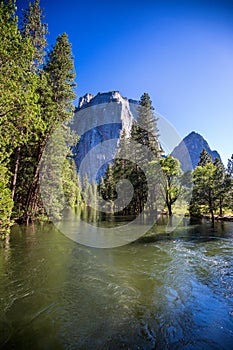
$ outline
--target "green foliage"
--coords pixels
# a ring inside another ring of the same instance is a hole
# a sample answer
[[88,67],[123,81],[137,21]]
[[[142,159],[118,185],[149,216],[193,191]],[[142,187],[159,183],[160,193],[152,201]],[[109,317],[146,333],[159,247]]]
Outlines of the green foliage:
[[74,162],[69,156],[69,146],[74,143],[70,135],[70,129],[66,126],[62,126],[55,131],[48,142],[42,159],[41,185],[42,183],[41,191],[44,203],[47,213],[52,220],[59,220],[62,218],[64,209],[68,207],[74,207],[79,203],[80,199],[79,181]]
[[[123,130],[120,140],[117,156],[113,164],[109,166],[106,172],[104,180],[101,179],[99,186],[99,192],[102,197],[112,203],[117,199],[116,190],[116,186],[120,180],[127,179],[133,187],[133,197],[131,201],[120,214],[127,215],[137,215],[144,210],[157,213],[157,205],[162,203],[161,196],[163,194],[171,216],[171,206],[177,199],[181,191],[181,183],[177,183],[181,173],[180,165],[178,161],[171,157],[160,161],[161,152],[162,152],[158,139],[158,133],[157,122],[151,100],[148,94],[144,93],[140,100],[138,108],[138,122],[134,121],[132,126],[130,138],[126,137],[125,131]],[[130,198],[130,193],[124,193],[124,198]],[[124,207],[123,203],[117,202],[119,207]],[[154,181],[147,181],[147,176]],[[114,211],[116,212],[119,208],[115,206]],[[163,182],[160,181],[163,177]]]
[[198,164],[198,166],[204,166],[209,163],[212,163],[212,159],[210,155],[205,149],[204,147],[200,155],[200,158]]
[[62,212],[65,207],[65,199],[63,195],[63,191],[61,171],[63,166],[63,160],[66,156],[67,149],[66,149],[64,141],[64,136],[62,130],[59,129],[56,134],[51,137],[49,143],[47,144],[46,151],[43,157],[42,166],[43,171],[42,176],[43,176],[42,181],[43,186],[41,190],[43,197],[43,201],[49,218],[55,221],[59,220],[62,216]]
[[91,209],[93,215],[96,212],[95,208],[97,208],[97,202],[98,192],[100,189],[100,184],[99,187],[95,181],[92,181],[92,183],[90,183],[87,175],[84,175],[83,179],[82,180],[82,184],[81,188],[82,188],[81,194],[81,198],[82,202],[84,205],[84,209]]
[[[31,136],[40,126],[41,122],[40,107],[38,104],[38,97],[36,90],[38,79],[37,75],[32,73],[30,69],[32,62],[33,52],[33,48],[28,40],[22,37],[18,28],[17,18],[15,15],[15,7],[13,1],[4,2],[0,0],[0,22],[1,26],[0,37],[0,110],[0,164],[2,172],[1,179],[2,193],[6,199],[6,203],[4,205],[4,197],[1,201],[3,207],[0,208],[1,216],[1,226],[4,230],[4,222],[6,217],[10,218],[11,215],[12,203],[9,199],[9,192],[11,192],[12,199],[14,199],[19,164],[20,152],[21,148],[26,144]],[[12,178],[8,177],[12,174]]]
[[215,168],[216,166],[215,176],[215,180],[217,183],[218,188],[217,192],[216,205],[219,210],[220,217],[223,213],[223,208],[227,207],[229,204],[228,199],[229,201],[229,194],[231,193],[232,183],[230,178],[227,174],[224,166],[222,162],[217,158],[216,158],[214,162]]
[[[149,203],[155,201],[155,198],[150,198],[148,196],[153,196],[153,192],[148,187],[146,176],[148,162],[158,159],[160,156],[161,150],[158,139],[157,117],[155,117],[154,110],[150,97],[146,92],[141,97],[137,110],[138,114],[138,118],[137,122],[133,122],[129,144],[130,152],[134,165],[130,164],[128,165],[131,170],[127,176],[130,180],[134,188],[134,196],[131,203],[130,209],[130,214],[141,213],[148,199],[150,199]],[[154,210],[150,206],[149,210]]]
[[82,198],[86,206],[91,205],[89,196],[90,192],[90,188],[91,186],[89,182],[88,177],[89,176],[85,175],[82,180]]
[[233,178],[233,153],[230,159],[228,159],[227,171],[227,175],[231,178]]
[[0,164],[0,239],[5,237],[5,234],[8,232],[11,225],[10,217],[13,206],[13,201],[11,197],[11,192],[8,186],[9,177],[7,173],[7,168]]
[[50,121],[54,128],[61,123],[66,121],[73,116],[74,108],[73,101],[75,97],[74,89],[75,85],[74,81],[75,75],[74,66],[71,48],[71,44],[69,43],[67,34],[63,32],[63,34],[57,37],[56,43],[51,52],[49,53],[46,65],[45,66],[45,70],[48,74],[48,83],[51,88],[52,92],[52,100],[54,103],[54,109],[52,115],[52,119],[54,119]]
[[34,3],[29,3],[29,8],[23,11],[23,15],[21,27],[21,33],[23,38],[29,39],[34,49],[33,55],[32,70],[38,72],[40,67],[44,64],[45,49],[47,45],[47,41],[45,36],[48,32],[47,24],[43,23],[44,15],[43,17],[42,11],[40,7],[40,0],[35,0]]
[[63,165],[62,172],[62,179],[63,189],[66,201],[66,206],[69,207],[73,208],[81,204],[81,191],[80,180],[78,176],[75,163],[73,159],[66,159]]
[[30,215],[34,213],[34,209],[37,205],[39,188],[39,174],[41,163],[41,158],[47,142],[55,130],[63,123],[73,116],[74,109],[73,100],[75,98],[74,89],[75,84],[74,81],[75,74],[74,69],[73,59],[71,51],[71,45],[66,34],[63,34],[58,37],[55,45],[49,54],[43,71],[40,75],[40,83],[38,86],[38,90],[40,93],[40,101],[45,127],[43,133],[40,134],[38,143],[35,147],[33,152],[35,156],[34,178],[30,185],[28,192],[24,217],[25,221],[33,220],[35,218]]
[[[97,204],[97,191],[105,200],[110,212],[119,210],[123,203],[117,202],[116,186],[121,179],[129,180],[134,189],[133,198],[121,214],[136,215],[142,211],[148,199],[151,206],[145,209],[156,211],[162,195],[171,216],[172,207],[182,192],[190,187],[190,174],[182,174],[178,161],[172,157],[160,158],[162,152],[158,139],[157,121],[150,97],[146,92],[142,95],[138,108],[138,121],[133,123],[130,137],[123,131],[121,137],[117,156],[113,163],[108,166],[104,179],[101,179],[97,189],[97,183],[89,183],[86,176],[82,181],[82,190],[71,153],[66,151],[76,142],[66,123],[74,114],[75,82],[75,73],[71,47],[66,32],[58,36],[55,44],[45,60],[47,42],[46,37],[48,31],[40,5],[40,0],[34,0],[24,12],[20,28],[15,11],[15,2],[0,0],[0,174],[0,236],[4,236],[14,219],[28,222],[46,216],[39,190],[39,173],[46,162],[46,170],[43,174],[46,185],[43,189],[43,196],[49,216],[55,220],[61,219],[65,208],[78,206],[84,202],[87,207]],[[194,185],[193,196],[190,208],[191,213],[202,213],[207,206],[213,220],[214,211],[221,215],[225,208],[233,207],[232,183],[233,175],[233,157],[229,160],[227,173],[219,159],[213,163],[209,154],[203,149],[198,167],[193,172]],[[146,182],[148,174],[155,180],[151,185]]]
[[[75,96],[74,91],[74,67],[70,44],[66,34],[59,36],[55,45],[49,54],[46,65],[44,61],[47,42],[45,37],[48,32],[47,25],[43,23],[43,16],[39,0],[29,4],[29,8],[24,11],[20,29],[15,12],[15,2],[10,0],[6,1],[0,0],[0,7],[0,111],[0,187],[1,191],[0,198],[0,232],[6,231],[10,224],[10,218],[28,221],[45,215],[39,192],[39,176],[42,156],[46,145],[54,130],[73,115],[74,107],[72,102]],[[63,182],[57,179],[57,169],[60,165],[58,158],[54,154],[48,174],[48,180],[52,186],[63,186],[67,203],[72,206],[80,202],[80,192],[78,181],[75,177],[76,172],[72,161],[67,160],[62,173]],[[57,207],[57,219],[61,214],[64,204],[55,198],[55,203]]]
[[141,97],[137,110],[138,114],[138,121],[133,123],[131,134],[131,137],[135,142],[145,146],[149,149],[147,154],[146,161],[150,161],[153,160],[152,157],[158,157],[161,151],[158,139],[159,134],[158,136],[157,119],[154,113],[154,107],[152,106],[152,102],[149,95],[145,92]]
[[217,184],[215,181],[215,174],[216,168],[213,163],[209,162],[202,166],[197,166],[193,174],[194,184],[193,195],[193,199],[195,202],[199,207],[202,205],[207,205],[212,218],[212,222],[214,219],[214,200],[216,197]]
[[160,180],[160,184],[161,192],[166,204],[168,211],[170,217],[172,214],[172,205],[176,202],[179,197],[181,193],[182,185],[183,185],[182,178],[183,173],[180,166],[180,162],[178,160],[171,156],[167,156],[166,158],[162,158],[160,159],[160,163],[162,171],[162,175],[163,175]]
[[8,7],[1,0],[0,5],[0,22],[1,26],[0,37],[0,107],[1,110],[0,115],[1,153],[1,159],[8,158],[11,153],[20,145],[25,144],[32,130],[36,129],[40,123],[40,109],[37,103],[38,99],[36,92],[37,80],[37,76],[29,71],[32,61],[33,49],[28,40],[22,38],[18,29],[17,23],[17,19],[12,11],[8,12]]
[[200,215],[203,213],[203,209],[208,208],[208,212],[210,213],[212,222],[214,222],[214,213],[218,211],[221,216],[223,212],[223,208],[227,206],[227,200],[226,202],[227,195],[231,189],[232,186],[230,180],[225,171],[223,164],[217,158],[214,163],[202,152],[199,164],[196,168],[193,173],[193,178],[194,184],[192,200],[190,210],[191,215]]
[[104,199],[109,201],[113,201],[116,197],[115,188],[115,182],[113,170],[113,165],[110,163],[107,168],[105,175],[105,192]]

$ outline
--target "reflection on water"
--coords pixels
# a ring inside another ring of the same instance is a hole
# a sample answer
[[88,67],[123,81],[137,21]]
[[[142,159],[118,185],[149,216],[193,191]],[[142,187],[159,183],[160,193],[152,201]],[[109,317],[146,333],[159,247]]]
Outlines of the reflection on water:
[[0,251],[0,347],[4,349],[162,349],[231,349],[233,345],[233,264],[232,250],[233,246],[233,223],[223,223],[216,225],[214,232],[208,224],[191,226],[185,222],[173,232],[169,232],[162,226],[155,227],[148,236],[128,245],[112,249],[97,249],[79,245],[61,234],[50,224],[32,227],[15,226],[9,242],[2,244]]

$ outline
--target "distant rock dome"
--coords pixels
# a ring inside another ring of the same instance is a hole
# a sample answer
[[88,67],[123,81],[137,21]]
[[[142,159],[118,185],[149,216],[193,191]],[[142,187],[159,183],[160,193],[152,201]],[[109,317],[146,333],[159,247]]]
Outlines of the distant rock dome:
[[[185,137],[180,143],[177,147],[175,147],[171,154],[171,155],[179,160],[181,164],[182,169],[185,171],[191,170],[195,168],[198,164],[200,158],[200,154],[203,149],[204,148],[205,148],[212,158],[213,162],[218,157],[221,161],[221,158],[219,154],[216,150],[211,150],[210,147],[207,142],[201,135],[196,132],[193,131]],[[191,163],[190,161],[191,158]]]

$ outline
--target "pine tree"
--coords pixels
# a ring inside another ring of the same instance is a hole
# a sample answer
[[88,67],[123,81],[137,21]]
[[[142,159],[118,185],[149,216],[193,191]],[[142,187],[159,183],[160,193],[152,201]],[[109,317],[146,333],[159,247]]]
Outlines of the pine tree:
[[26,204],[25,217],[25,221],[33,220],[30,213],[33,213],[32,208],[34,208],[38,199],[39,185],[39,174],[42,155],[47,142],[55,129],[63,123],[67,121],[73,116],[74,108],[73,101],[75,97],[74,89],[75,85],[74,80],[75,75],[74,68],[73,58],[71,49],[71,45],[68,40],[67,34],[64,33],[58,37],[55,45],[48,56],[47,62],[44,68],[45,74],[41,74],[42,86],[45,92],[42,91],[41,103],[45,126],[43,134],[40,138],[37,154],[36,167],[35,167],[33,180],[28,192]]
[[45,71],[47,72],[49,77],[48,80],[52,90],[52,99],[54,103],[54,110],[52,114],[52,120],[50,120],[50,128],[54,129],[59,124],[66,121],[73,116],[74,110],[73,100],[75,99],[74,87],[76,85],[74,81],[75,75],[71,44],[69,43],[67,34],[63,32],[63,34],[57,37],[56,43],[51,52],[49,53],[47,63],[45,67]]
[[[138,121],[133,121],[131,131],[131,136],[127,138],[125,130],[122,131],[117,154],[112,166],[109,167],[105,175],[104,182],[99,185],[99,194],[101,192],[105,200],[115,201],[117,197],[115,190],[115,185],[121,180],[128,179],[134,189],[134,194],[130,204],[119,213],[125,215],[138,214],[142,212],[149,195],[152,196],[154,192],[149,190],[146,177],[146,173],[148,162],[159,158],[161,151],[158,139],[157,119],[154,114],[154,109],[149,96],[146,92],[140,99],[138,110]],[[122,208],[126,198],[130,198],[131,194],[130,192],[124,194],[122,204],[118,199],[116,202],[118,207],[113,209],[118,212],[118,208]]]
[[227,175],[231,178],[233,178],[233,153],[230,159],[228,159],[227,170]]
[[[137,213],[142,212],[144,205],[147,201],[148,195],[153,197],[154,193],[148,187],[146,179],[146,175],[148,162],[154,161],[159,159],[161,152],[160,143],[159,145],[158,136],[157,119],[155,116],[151,100],[148,94],[144,93],[141,98],[137,109],[138,113],[138,120],[133,122],[131,132],[131,142],[130,143],[132,158],[133,163],[134,161],[133,174],[132,178],[135,191],[134,200],[136,202],[134,205]],[[150,203],[156,200],[155,198],[151,198],[148,202]],[[150,207],[149,210],[154,209]]]
[[19,188],[17,179],[20,163],[20,154],[21,150],[35,132],[41,125],[41,119],[40,108],[38,105],[38,96],[36,91],[38,82],[37,76],[31,73],[30,68],[32,63],[34,50],[29,41],[21,36],[18,27],[17,18],[15,14],[15,8],[14,1],[0,1],[0,23],[1,27],[0,36],[0,107],[1,111],[0,116],[0,132],[1,136],[0,143],[0,162],[3,166],[1,168],[8,179],[8,182],[2,181],[5,185],[10,182],[9,173],[13,174],[11,178],[11,194],[12,200],[15,200],[16,189]]
[[85,205],[87,206],[89,204],[88,197],[89,189],[90,185],[87,174],[85,174],[82,179],[82,198],[84,202]]
[[203,148],[200,154],[200,158],[198,164],[198,166],[204,166],[209,163],[212,163],[212,159],[210,155],[206,150],[207,149]]
[[104,184],[105,190],[105,196],[104,198],[107,203],[106,204],[108,210],[113,211],[113,202],[116,198],[115,183],[113,168],[113,166],[110,162],[109,164],[105,174]]
[[[126,179],[127,180],[129,179],[132,173],[132,170],[134,166],[132,162],[130,160],[131,156],[130,155],[129,137],[126,136],[126,131],[123,129],[121,133],[120,142],[119,140],[119,145],[116,157],[114,160],[113,165],[113,171],[114,183],[117,184],[122,180]],[[118,200],[116,203],[117,206],[114,209],[115,212],[118,212],[121,207],[121,212],[119,214],[127,215],[128,214],[129,206],[128,208],[124,206],[125,199],[131,194],[126,192],[123,197],[122,201],[121,203],[119,198],[117,198]]]
[[75,189],[76,193],[75,191],[75,196],[76,200],[75,203],[75,207],[81,206],[82,202],[81,187],[81,181],[78,173],[77,172],[76,166],[74,161],[73,163],[74,164],[73,173],[75,173],[75,185],[76,183]]
[[[45,128],[44,111],[44,96],[48,94],[49,88],[48,84],[45,84],[46,78],[43,69],[45,51],[47,43],[45,36],[47,33],[47,25],[42,23],[44,17],[40,8],[39,1],[36,0],[33,4],[29,3],[29,8],[23,12],[23,18],[21,22],[20,32],[23,40],[29,43],[32,48],[32,54],[29,69],[32,75],[36,75],[37,79],[36,87],[38,112],[34,117],[32,125],[37,123],[37,127],[28,136],[26,144],[19,145],[15,153],[15,164],[13,184],[13,192],[15,196],[15,200],[14,215],[16,215],[19,221],[23,215],[27,201],[27,195],[34,178],[35,169],[37,168],[39,147],[38,148],[39,140],[43,139],[43,135]],[[21,186],[16,186],[16,182],[20,183]],[[35,203],[34,207],[39,207]]]
[[97,183],[94,181],[92,181],[91,186],[92,192],[92,196],[91,205],[93,209],[94,212],[95,211],[97,210],[94,210],[96,208],[97,202]]
[[78,205],[81,201],[80,181],[79,180],[75,164],[73,159],[71,158],[67,158],[64,162],[62,169],[62,179],[63,189],[66,201],[65,206],[69,208],[69,207],[73,208]]
[[[65,207],[65,197],[63,194],[63,187],[62,170],[64,165],[63,161],[66,156],[67,150],[64,140],[65,138],[65,130],[60,128],[50,139],[45,152],[42,159],[42,164],[40,178],[41,176],[41,185],[40,189],[42,194],[43,202],[45,208],[49,218],[55,221],[62,219],[62,212]],[[34,201],[32,206],[30,208],[30,212],[27,214],[34,219],[36,211],[37,203]]]
[[217,204],[219,208],[219,213],[221,217],[223,214],[223,208],[226,207],[227,203],[227,198],[230,191],[231,186],[231,182],[229,177],[227,175],[225,168],[223,164],[219,158],[216,158],[214,162],[215,168],[216,166],[215,176],[215,180],[218,184],[216,190]]
[[212,224],[214,224],[214,214],[218,208],[221,216],[224,205],[224,198],[229,189],[229,181],[226,176],[225,170],[223,165],[219,159],[217,159],[213,163],[209,155],[204,149],[200,156],[199,164],[196,168],[193,173],[193,177],[194,185],[190,210],[191,216],[195,210],[195,212],[201,214],[203,207],[207,207],[211,217]]
[[148,163],[147,172],[147,176],[150,180],[148,186],[149,186],[148,191],[149,189],[149,212],[152,218],[157,216],[158,211],[162,211],[160,210],[164,208],[164,201],[161,194],[161,180],[163,176],[161,169],[160,159],[156,160],[154,160]]
[[230,159],[228,159],[227,172],[227,176],[226,174],[229,184],[230,188],[228,193],[225,199],[226,200],[228,204],[228,209],[229,207],[232,211],[233,209],[233,153]]
[[[54,130],[73,115],[74,83],[74,68],[70,45],[66,34],[61,35],[58,39],[48,58],[46,65],[43,64],[46,50],[46,44],[47,25],[43,23],[43,15],[38,0],[29,4],[29,8],[24,13],[21,28],[18,27],[18,22],[15,12],[15,0],[0,0],[0,111],[0,202],[0,231],[5,230],[10,224],[13,201],[14,205],[13,218],[21,218],[24,211],[24,218],[27,222],[34,219],[39,212],[44,213],[39,192],[39,174],[43,152],[48,141]],[[63,175],[66,199],[72,203],[80,201],[79,187],[74,184],[74,168],[68,160],[64,162],[67,166]],[[48,173],[48,179],[56,179],[56,166],[52,167],[59,160],[54,157],[51,161],[51,166]],[[56,180],[53,186],[60,186],[60,181]],[[71,196],[73,189],[77,196]],[[58,207],[58,218],[61,211]],[[54,168],[54,175],[50,173]]]
[[[138,114],[138,117],[136,125],[133,125],[133,132],[132,139],[148,148],[152,154],[148,153],[148,162],[154,159],[159,157],[161,151],[158,139],[159,135],[158,133],[157,120],[158,120],[155,116],[154,111],[154,107],[152,106],[152,102],[148,93],[144,93],[141,97],[137,110]],[[151,159],[152,156],[153,154],[153,159]]]
[[105,194],[106,192],[104,179],[101,175],[99,182],[97,190],[100,197],[104,199],[105,198]]
[[43,67],[45,54],[46,54],[46,49],[47,43],[46,36],[48,33],[48,28],[47,24],[43,23],[44,16],[40,7],[40,0],[35,0],[33,3],[29,3],[29,8],[23,11],[23,15],[21,27],[22,38],[29,38],[32,45],[34,47],[32,71],[39,72],[42,67]]

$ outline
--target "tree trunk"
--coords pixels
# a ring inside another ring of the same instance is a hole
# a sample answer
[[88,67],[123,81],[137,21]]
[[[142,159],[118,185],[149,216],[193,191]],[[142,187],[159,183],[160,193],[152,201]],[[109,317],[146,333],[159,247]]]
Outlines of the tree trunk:
[[223,215],[223,206],[222,201],[223,203],[222,198],[220,198],[220,205],[219,203],[220,209],[220,217],[224,216]]
[[39,190],[39,175],[41,163],[41,161],[45,148],[50,136],[51,136],[54,126],[51,126],[44,140],[43,140],[39,146],[38,154],[37,159],[37,165],[35,168],[34,178],[29,189],[27,197],[26,206],[24,217],[24,221],[28,223],[29,223],[30,218],[32,221],[35,217],[35,213],[33,213],[33,209],[34,211],[37,206],[37,203],[36,203]]
[[172,207],[170,203],[167,204],[169,217],[173,216],[172,215]]
[[37,195],[38,191],[39,179],[39,174],[41,162],[42,154],[43,154],[44,146],[41,146],[39,149],[37,160],[37,165],[35,169],[34,178],[29,189],[27,197],[25,212],[24,217],[24,221],[28,224],[30,219],[33,215],[32,214],[34,213],[30,213],[35,207],[35,202]]
[[172,206],[171,202],[172,204],[171,198],[167,189],[166,198],[166,202],[168,210],[169,216],[170,218],[172,215]]
[[211,193],[209,190],[209,208],[211,216],[211,222],[214,227],[214,218],[213,203]]
[[211,218],[211,222],[214,227],[214,213],[212,207],[210,210]]

